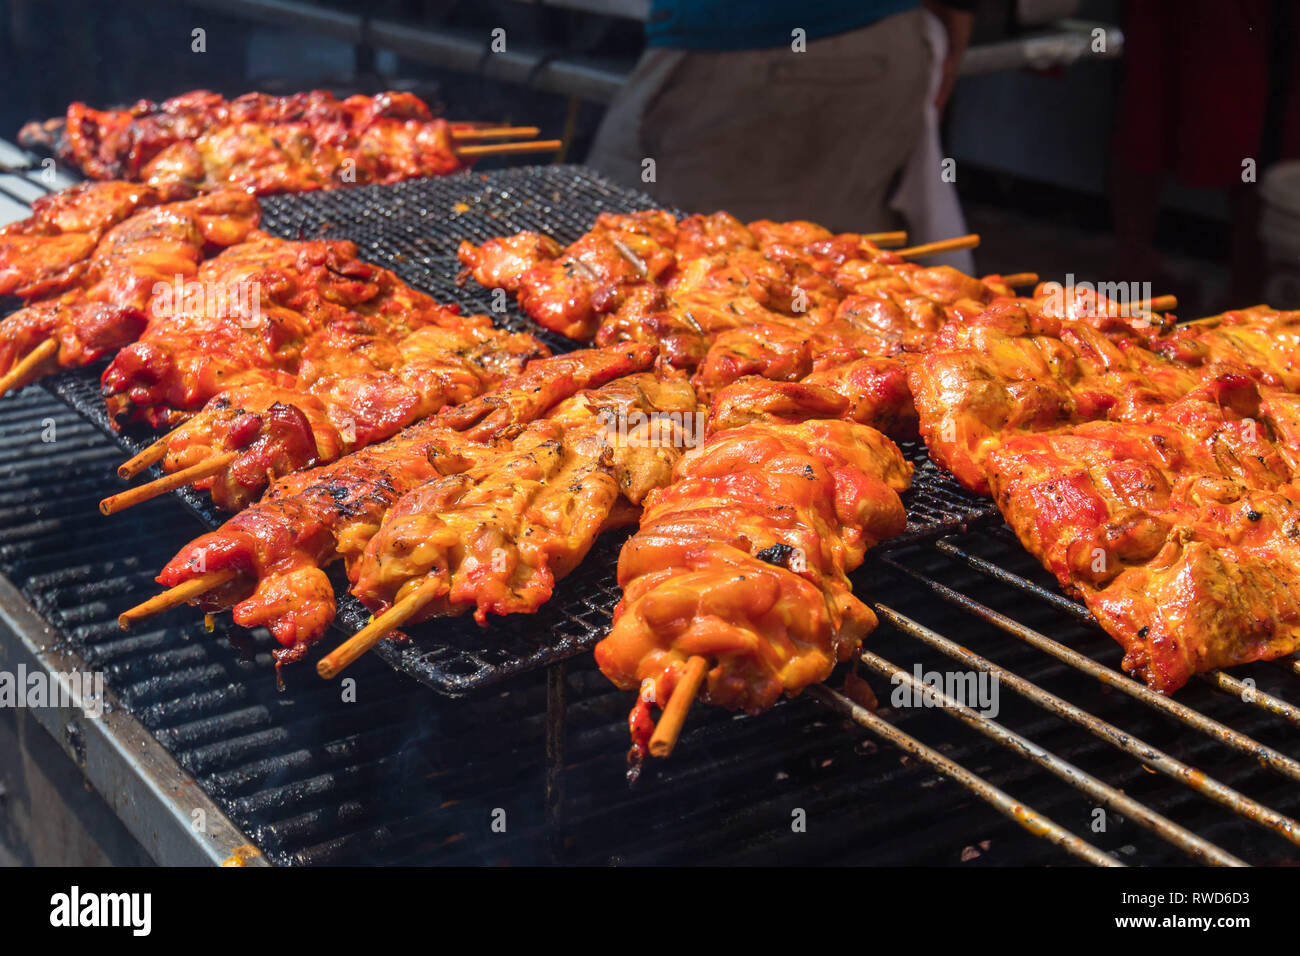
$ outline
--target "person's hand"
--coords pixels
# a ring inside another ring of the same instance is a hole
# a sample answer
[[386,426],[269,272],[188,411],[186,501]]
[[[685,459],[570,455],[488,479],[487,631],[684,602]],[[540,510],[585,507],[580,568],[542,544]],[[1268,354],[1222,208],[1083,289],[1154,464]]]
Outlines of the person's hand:
[[944,109],[956,82],[958,67],[968,47],[974,24],[974,14],[968,11],[955,9],[937,0],[925,0],[925,7],[942,21],[947,38],[947,51],[942,64],[942,74],[940,84],[935,97],[935,106],[940,112]]

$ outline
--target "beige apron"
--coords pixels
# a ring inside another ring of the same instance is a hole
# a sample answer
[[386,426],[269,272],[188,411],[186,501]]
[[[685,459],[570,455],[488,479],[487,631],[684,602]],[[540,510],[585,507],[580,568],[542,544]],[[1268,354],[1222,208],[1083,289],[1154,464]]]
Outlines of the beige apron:
[[[837,231],[876,231],[894,227],[898,221],[887,205],[891,190],[921,133],[932,58],[925,40],[923,13],[918,10],[893,16],[859,30],[809,42],[804,53],[785,48],[712,52],[649,48],[603,120],[587,162],[617,181],[649,192],[664,204],[699,212],[726,210],[743,219],[810,219]],[[654,160],[653,181],[645,179],[647,159]]]

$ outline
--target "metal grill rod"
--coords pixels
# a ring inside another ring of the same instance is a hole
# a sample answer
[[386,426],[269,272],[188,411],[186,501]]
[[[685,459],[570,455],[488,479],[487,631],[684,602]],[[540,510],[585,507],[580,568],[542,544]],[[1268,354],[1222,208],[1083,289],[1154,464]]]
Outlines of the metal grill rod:
[[1300,763],[1273,749],[1200,713],[1189,706],[1153,691],[1145,685],[1088,657],[1041,633],[1009,618],[953,589],[885,556],[877,556],[878,561],[920,582],[943,599],[1107,685],[1137,699],[1220,742],[1257,759],[1264,765],[1289,778],[1300,782]]
[[899,631],[918,640],[969,667],[998,675],[999,682],[1047,710],[1085,729],[1097,737],[1138,759],[1144,764],[1187,786],[1249,820],[1267,828],[1300,846],[1300,823],[1246,796],[1135,736],[1089,713],[1007,669],[959,645],[935,631],[884,605],[876,604],[875,609]]
[[20,194],[14,192],[0,182],[0,194],[26,207],[30,208],[30,202]]
[[978,572],[1023,591],[1030,593],[1059,610],[1085,623],[1096,624],[1095,618],[1085,606],[1058,593],[1013,573],[988,560],[972,554],[959,547],[946,537],[935,541],[935,547],[948,556],[960,559]]
[[[1032,594],[1083,622],[1099,627],[1093,615],[1084,605],[1054,592],[968,552],[954,544],[950,539],[942,538],[935,542],[936,548],[947,555],[961,560],[977,571],[1018,589]],[[1282,718],[1300,727],[1300,707],[1254,687],[1220,670],[1196,675],[1217,690]],[[1290,663],[1293,670],[1300,674],[1300,662],[1292,659]]]
[[1295,725],[1300,727],[1300,707],[1257,688],[1221,670],[1216,670],[1197,676],[1217,690],[1280,717]]
[[941,709],[1005,748],[1018,753],[1032,763],[1059,778],[1075,789],[1131,819],[1200,862],[1223,866],[1246,866],[1245,862],[1182,827],[1143,804],[994,720],[986,717],[942,691],[931,687],[911,674],[870,651],[863,651],[859,657],[868,668],[893,682],[901,681],[922,697],[929,697],[942,705]]
[[953,780],[1031,833],[1060,847],[1074,856],[1096,866],[1111,867],[1125,867],[1124,863],[1068,831],[1050,819],[1033,810],[973,772],[897,728],[892,724],[838,692],[819,684],[807,689],[810,696]]
[[[25,172],[20,177],[48,194],[53,194],[62,190],[48,184],[44,180],[39,178],[39,173],[34,165]],[[35,174],[29,176],[27,173]]]

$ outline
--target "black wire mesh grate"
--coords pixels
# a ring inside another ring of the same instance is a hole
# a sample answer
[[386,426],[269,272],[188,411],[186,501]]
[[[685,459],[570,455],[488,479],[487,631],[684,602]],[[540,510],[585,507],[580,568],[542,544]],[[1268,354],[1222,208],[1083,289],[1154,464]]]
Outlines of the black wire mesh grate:
[[[363,257],[390,268],[408,282],[444,302],[455,302],[468,312],[488,313],[502,327],[533,332],[559,352],[578,345],[540,328],[509,302],[504,311],[494,311],[493,293],[470,280],[461,284],[455,250],[461,239],[476,241],[529,229],[544,232],[567,244],[579,237],[602,211],[632,211],[657,207],[650,197],[617,187],[590,171],[576,166],[548,166],[459,175],[347,190],[264,198],[264,229],[285,238],[344,238],[356,242]],[[615,578],[617,555],[626,533],[605,535],[571,576],[558,583],[554,598],[536,614],[493,619],[485,629],[466,618],[439,619],[407,628],[408,639],[382,641],[375,652],[390,665],[443,693],[455,696],[582,653],[603,637],[620,594]],[[921,441],[900,443],[917,468],[913,487],[905,496],[909,519],[908,529],[885,547],[899,547],[998,519],[989,501],[971,495],[929,462]],[[45,380],[45,386],[132,455],[156,436],[145,428],[114,431],[99,393],[97,368],[66,372]],[[347,594],[340,578],[337,629],[350,634],[367,624],[370,612]],[[211,528],[225,519],[204,494],[182,488],[178,497]]]

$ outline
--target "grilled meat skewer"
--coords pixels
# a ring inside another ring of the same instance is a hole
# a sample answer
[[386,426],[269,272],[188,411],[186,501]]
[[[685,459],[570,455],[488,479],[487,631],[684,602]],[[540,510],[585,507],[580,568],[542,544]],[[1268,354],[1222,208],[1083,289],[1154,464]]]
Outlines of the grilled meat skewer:
[[651,704],[668,702],[694,656],[709,660],[702,697],[711,704],[755,712],[828,676],[837,662],[846,660],[877,623],[869,608],[852,595],[847,578],[873,544],[902,531],[907,521],[899,495],[910,484],[912,469],[894,444],[872,428],[847,422],[810,420],[796,424],[757,423],[713,434],[700,451],[677,462],[671,484],[647,497],[638,532],[622,549],[617,576],[624,592],[610,633],[596,648],[597,665],[619,688],[642,691],[630,718],[634,766],[649,746]]
[[139,210],[160,203],[163,199],[156,191],[138,184],[123,182],[83,183],[37,199],[32,204],[32,216],[0,228],[0,296],[13,294],[29,301],[65,291],[79,280],[85,270],[82,264],[91,257],[105,232]]
[[243,193],[223,191],[176,203],[151,206],[109,228],[89,258],[80,265],[77,283],[60,294],[34,302],[0,321],[0,374],[7,371],[44,342],[54,339],[60,346],[56,357],[34,372],[43,373],[53,366],[74,367],[86,365],[110,354],[138,337],[151,321],[155,288],[189,280],[198,275],[202,258],[207,249],[232,246],[243,241],[256,226],[260,213],[255,200]]
[[[405,494],[389,510],[357,566],[353,591],[366,605],[381,611],[417,588],[425,589],[427,602],[416,618],[473,611],[480,624],[489,613],[531,613],[550,598],[555,581],[571,572],[609,521],[620,495],[637,505],[652,489],[667,483],[674,462],[689,446],[690,431],[681,427],[695,412],[695,392],[682,380],[661,381],[647,373],[625,377],[570,397],[515,438],[508,453],[462,473],[440,477]],[[442,583],[435,593],[425,587],[431,579]]]
[[[1010,436],[988,455],[987,472],[997,502],[1022,543],[1052,571],[1067,591],[1082,599],[1100,623],[1126,650],[1123,666],[1163,693],[1177,690],[1196,672],[1288,655],[1300,647],[1300,489],[1292,463],[1295,435],[1271,424],[1270,390],[1237,373],[1224,373],[1139,422],[1092,421],[1042,432]],[[1294,408],[1295,395],[1272,396]]]
[[320,90],[280,97],[252,92],[231,101],[201,89],[157,104],[143,99],[128,110],[95,110],[83,103],[71,104],[63,121],[28,125],[19,134],[20,143],[52,149],[61,161],[96,179],[126,179],[145,183],[172,197],[195,189],[238,188],[260,195],[371,183],[388,183],[421,176],[442,175],[464,168],[468,163],[453,150],[453,124],[433,117],[425,103],[410,93],[389,92],[340,100]]
[[239,574],[197,601],[207,611],[233,607],[236,622],[246,627],[268,625],[290,656],[301,656],[308,644],[318,639],[334,616],[334,593],[322,568],[341,557],[351,564],[361,556],[390,506],[408,491],[440,476],[461,473],[506,450],[518,427],[536,419],[568,395],[650,367],[654,357],[652,348],[635,348],[581,351],[532,362],[524,372],[483,395],[417,423],[390,439],[348,455],[326,466],[292,474],[277,480],[261,500],[184,548],[160,574],[158,581],[171,589],[210,573],[232,570]]
[[1100,330],[1085,322],[1060,319],[1009,300],[963,322],[952,322],[938,334],[935,347],[915,361],[909,376],[923,434],[933,459],[977,493],[989,493],[983,462],[1008,433],[1034,431],[1103,418],[1141,422],[1158,407],[1178,399],[1223,371],[1235,369],[1269,384],[1295,391],[1299,388],[1300,314],[1258,309],[1230,313],[1212,323],[1200,322],[1168,332],[1156,328],[1134,329],[1121,321]]

